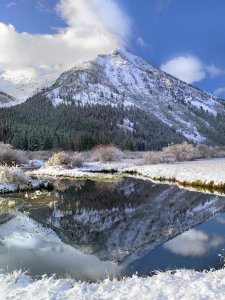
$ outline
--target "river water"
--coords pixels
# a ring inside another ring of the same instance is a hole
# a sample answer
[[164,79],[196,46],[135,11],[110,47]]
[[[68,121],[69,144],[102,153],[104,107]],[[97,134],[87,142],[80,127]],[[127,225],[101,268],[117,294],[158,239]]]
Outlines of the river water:
[[109,276],[130,275],[136,273],[140,276],[145,276],[151,274],[158,270],[173,270],[179,268],[193,269],[201,271],[205,269],[219,268],[223,266],[223,253],[225,246],[225,197],[217,195],[185,190],[173,185],[157,184],[138,179],[126,177],[118,181],[112,182],[101,182],[89,180],[61,180],[54,183],[54,191],[48,191],[24,193],[7,197],[16,201],[19,210],[43,226],[53,230],[63,243],[48,242],[32,237],[22,239],[16,236],[9,240],[0,239],[0,269],[8,273],[16,269],[28,270],[34,276],[43,274],[61,276],[67,276],[78,279],[95,281],[103,279]]

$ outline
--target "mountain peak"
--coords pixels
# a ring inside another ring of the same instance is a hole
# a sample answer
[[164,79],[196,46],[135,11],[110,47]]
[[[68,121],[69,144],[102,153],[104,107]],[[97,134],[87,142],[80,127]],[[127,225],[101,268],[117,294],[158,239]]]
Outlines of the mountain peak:
[[[199,122],[203,127],[207,127],[207,115],[216,116],[218,111],[224,110],[224,108],[217,98],[207,93],[193,87],[181,81],[151,65],[141,58],[130,53],[124,49],[116,49],[112,53],[100,55],[95,59],[87,62],[68,71],[62,74],[49,91],[47,95],[52,101],[54,105],[74,103],[85,105],[90,104],[110,105],[115,106],[122,105],[128,107],[135,107],[155,116],[165,124],[175,129],[188,139],[197,142],[203,142],[206,138],[199,128]],[[196,120],[196,114],[200,115]]]

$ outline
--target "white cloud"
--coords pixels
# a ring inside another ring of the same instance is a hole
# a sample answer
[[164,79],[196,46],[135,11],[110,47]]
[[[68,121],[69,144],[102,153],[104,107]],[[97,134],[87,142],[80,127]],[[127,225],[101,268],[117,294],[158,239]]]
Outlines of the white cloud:
[[190,55],[185,55],[187,56],[182,56],[176,57],[172,59],[161,65],[160,69],[186,82],[191,84],[191,83],[200,81],[206,77],[207,75],[211,78],[222,75],[224,74],[224,70],[221,69],[217,67],[213,64],[209,65],[203,63],[201,60],[194,56]]
[[188,83],[191,83],[196,82],[201,80],[205,77],[205,73],[204,69],[200,60],[190,55],[186,56],[183,56],[177,57],[167,62],[160,67],[162,70],[184,81]]
[[22,70],[29,75],[32,74],[33,77],[56,72],[60,73],[64,70],[69,68],[82,61],[94,58],[97,54],[109,52],[116,48],[124,46],[126,43],[130,33],[130,21],[123,13],[115,1],[116,0],[60,0],[57,6],[57,13],[67,22],[67,27],[59,29],[55,34],[40,34],[18,33],[15,28],[11,25],[0,23],[0,73],[4,73],[13,74]]
[[218,88],[213,92],[214,94],[215,95],[219,97],[225,97],[225,87],[222,87]]

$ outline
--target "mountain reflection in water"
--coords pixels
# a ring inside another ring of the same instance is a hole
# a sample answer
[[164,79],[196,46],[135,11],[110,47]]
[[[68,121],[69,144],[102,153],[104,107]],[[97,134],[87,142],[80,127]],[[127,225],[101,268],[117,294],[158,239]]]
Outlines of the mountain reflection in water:
[[[151,250],[192,227],[212,217],[217,213],[225,212],[225,197],[185,190],[175,186],[161,184],[157,185],[147,181],[131,178],[125,178],[118,182],[97,182],[89,180],[71,181],[59,181],[55,183],[56,189],[52,192],[27,194],[25,210],[29,210],[30,216],[41,224],[51,227],[64,242],[68,243],[87,254],[92,254],[105,261],[113,261],[125,265],[147,254]],[[204,236],[199,233],[200,243],[204,243]],[[167,244],[172,249],[177,247],[171,244]],[[211,242],[216,244],[216,239]]]

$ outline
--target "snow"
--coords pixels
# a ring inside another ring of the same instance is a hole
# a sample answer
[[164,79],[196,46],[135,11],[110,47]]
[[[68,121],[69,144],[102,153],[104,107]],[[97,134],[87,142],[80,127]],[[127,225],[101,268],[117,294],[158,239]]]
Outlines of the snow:
[[179,271],[159,273],[156,276],[143,278],[138,278],[136,275],[131,278],[127,278],[120,281],[116,280],[106,280],[102,282],[93,284],[75,281],[70,279],[54,279],[54,277],[49,278],[45,276],[39,280],[33,280],[28,276],[20,272],[16,272],[6,275],[0,274],[1,298],[10,300],[31,299],[56,299],[60,300],[67,299],[88,299],[97,300],[102,299],[107,300],[114,299],[133,300],[137,299],[144,300],[150,299],[167,300],[177,300],[220,299],[224,299],[225,289],[225,270],[213,271],[203,273],[183,270],[177,270]]
[[29,183],[20,184],[12,183],[0,183],[0,194],[3,193],[12,193],[21,191],[25,191],[31,189],[37,189],[41,186],[45,185],[46,188],[48,186],[48,182],[40,180],[32,180],[32,178],[29,182]]
[[52,99],[53,106],[56,107],[61,104],[65,103],[66,102],[62,99],[58,97],[56,97]]
[[[119,49],[108,55],[100,55],[95,59],[61,74],[50,90],[46,95],[51,99],[54,105],[73,102],[81,105],[92,104],[110,105],[114,106],[123,105],[127,107],[135,107],[145,111],[151,115],[154,115],[164,123],[174,128],[188,139],[197,142],[205,141],[205,137],[199,128],[200,123],[207,127],[206,117],[197,117],[193,109],[200,111],[203,110],[216,117],[218,111],[224,111],[224,108],[217,98],[205,92],[199,90],[167,74],[146,62],[142,59],[130,53],[123,49]],[[122,124],[118,124],[121,128],[132,131],[132,127]],[[167,109],[169,104],[172,109]]]
[[[103,171],[116,171],[120,174],[124,174],[132,172],[136,172],[140,175],[150,179],[157,178],[163,178],[170,179],[175,178],[176,180],[192,182],[199,180],[202,182],[208,183],[212,181],[216,184],[225,184],[225,158],[219,158],[217,159],[206,159],[194,161],[183,162],[179,162],[171,164],[143,165],[137,165],[142,162],[138,159],[125,159],[117,162],[107,163],[91,162],[80,168],[72,169],[65,169],[61,167],[53,167],[45,166],[37,170],[28,172],[28,174],[36,176],[47,176],[64,177],[81,178],[88,177],[86,178],[96,177],[96,173],[99,177]],[[103,178],[113,178],[114,174],[102,174]]]
[[25,174],[21,169],[16,167],[12,167],[0,166],[0,193],[18,192],[20,191],[27,190],[33,188],[33,189],[37,189],[43,186],[47,187],[49,183],[46,181],[41,180],[33,179]]
[[[97,166],[89,167],[85,168],[85,167],[78,169],[80,168],[70,169],[66,169],[62,167],[57,167],[45,166],[37,170],[31,171],[28,172],[29,175],[34,176],[39,176],[37,177],[46,176],[58,177],[73,178],[77,178],[75,179],[84,178],[97,178],[95,177],[106,179],[112,179],[116,176],[112,174],[101,174],[100,172],[102,171],[101,167],[95,167]],[[112,170],[110,165],[108,170]],[[105,168],[102,169],[105,170]]]
[[176,178],[174,179],[181,181],[193,182],[199,180],[202,182],[208,183],[212,181],[216,184],[225,184],[225,158],[219,159],[213,159],[193,161],[187,162],[183,162],[171,164],[165,164],[151,165],[139,166],[131,168],[125,169],[125,171],[137,171],[139,175],[145,176],[151,178],[160,178],[160,177],[168,179]]
[[5,104],[0,103],[0,107],[7,107],[20,104],[25,101],[30,97],[39,92],[44,88],[45,88],[51,85],[56,79],[59,75],[58,73],[54,73],[54,74],[45,75],[36,79],[33,79],[26,76],[16,75],[16,73],[13,77],[13,75],[1,74],[0,77],[0,91],[1,91],[7,94],[16,99],[16,100],[9,102]]

